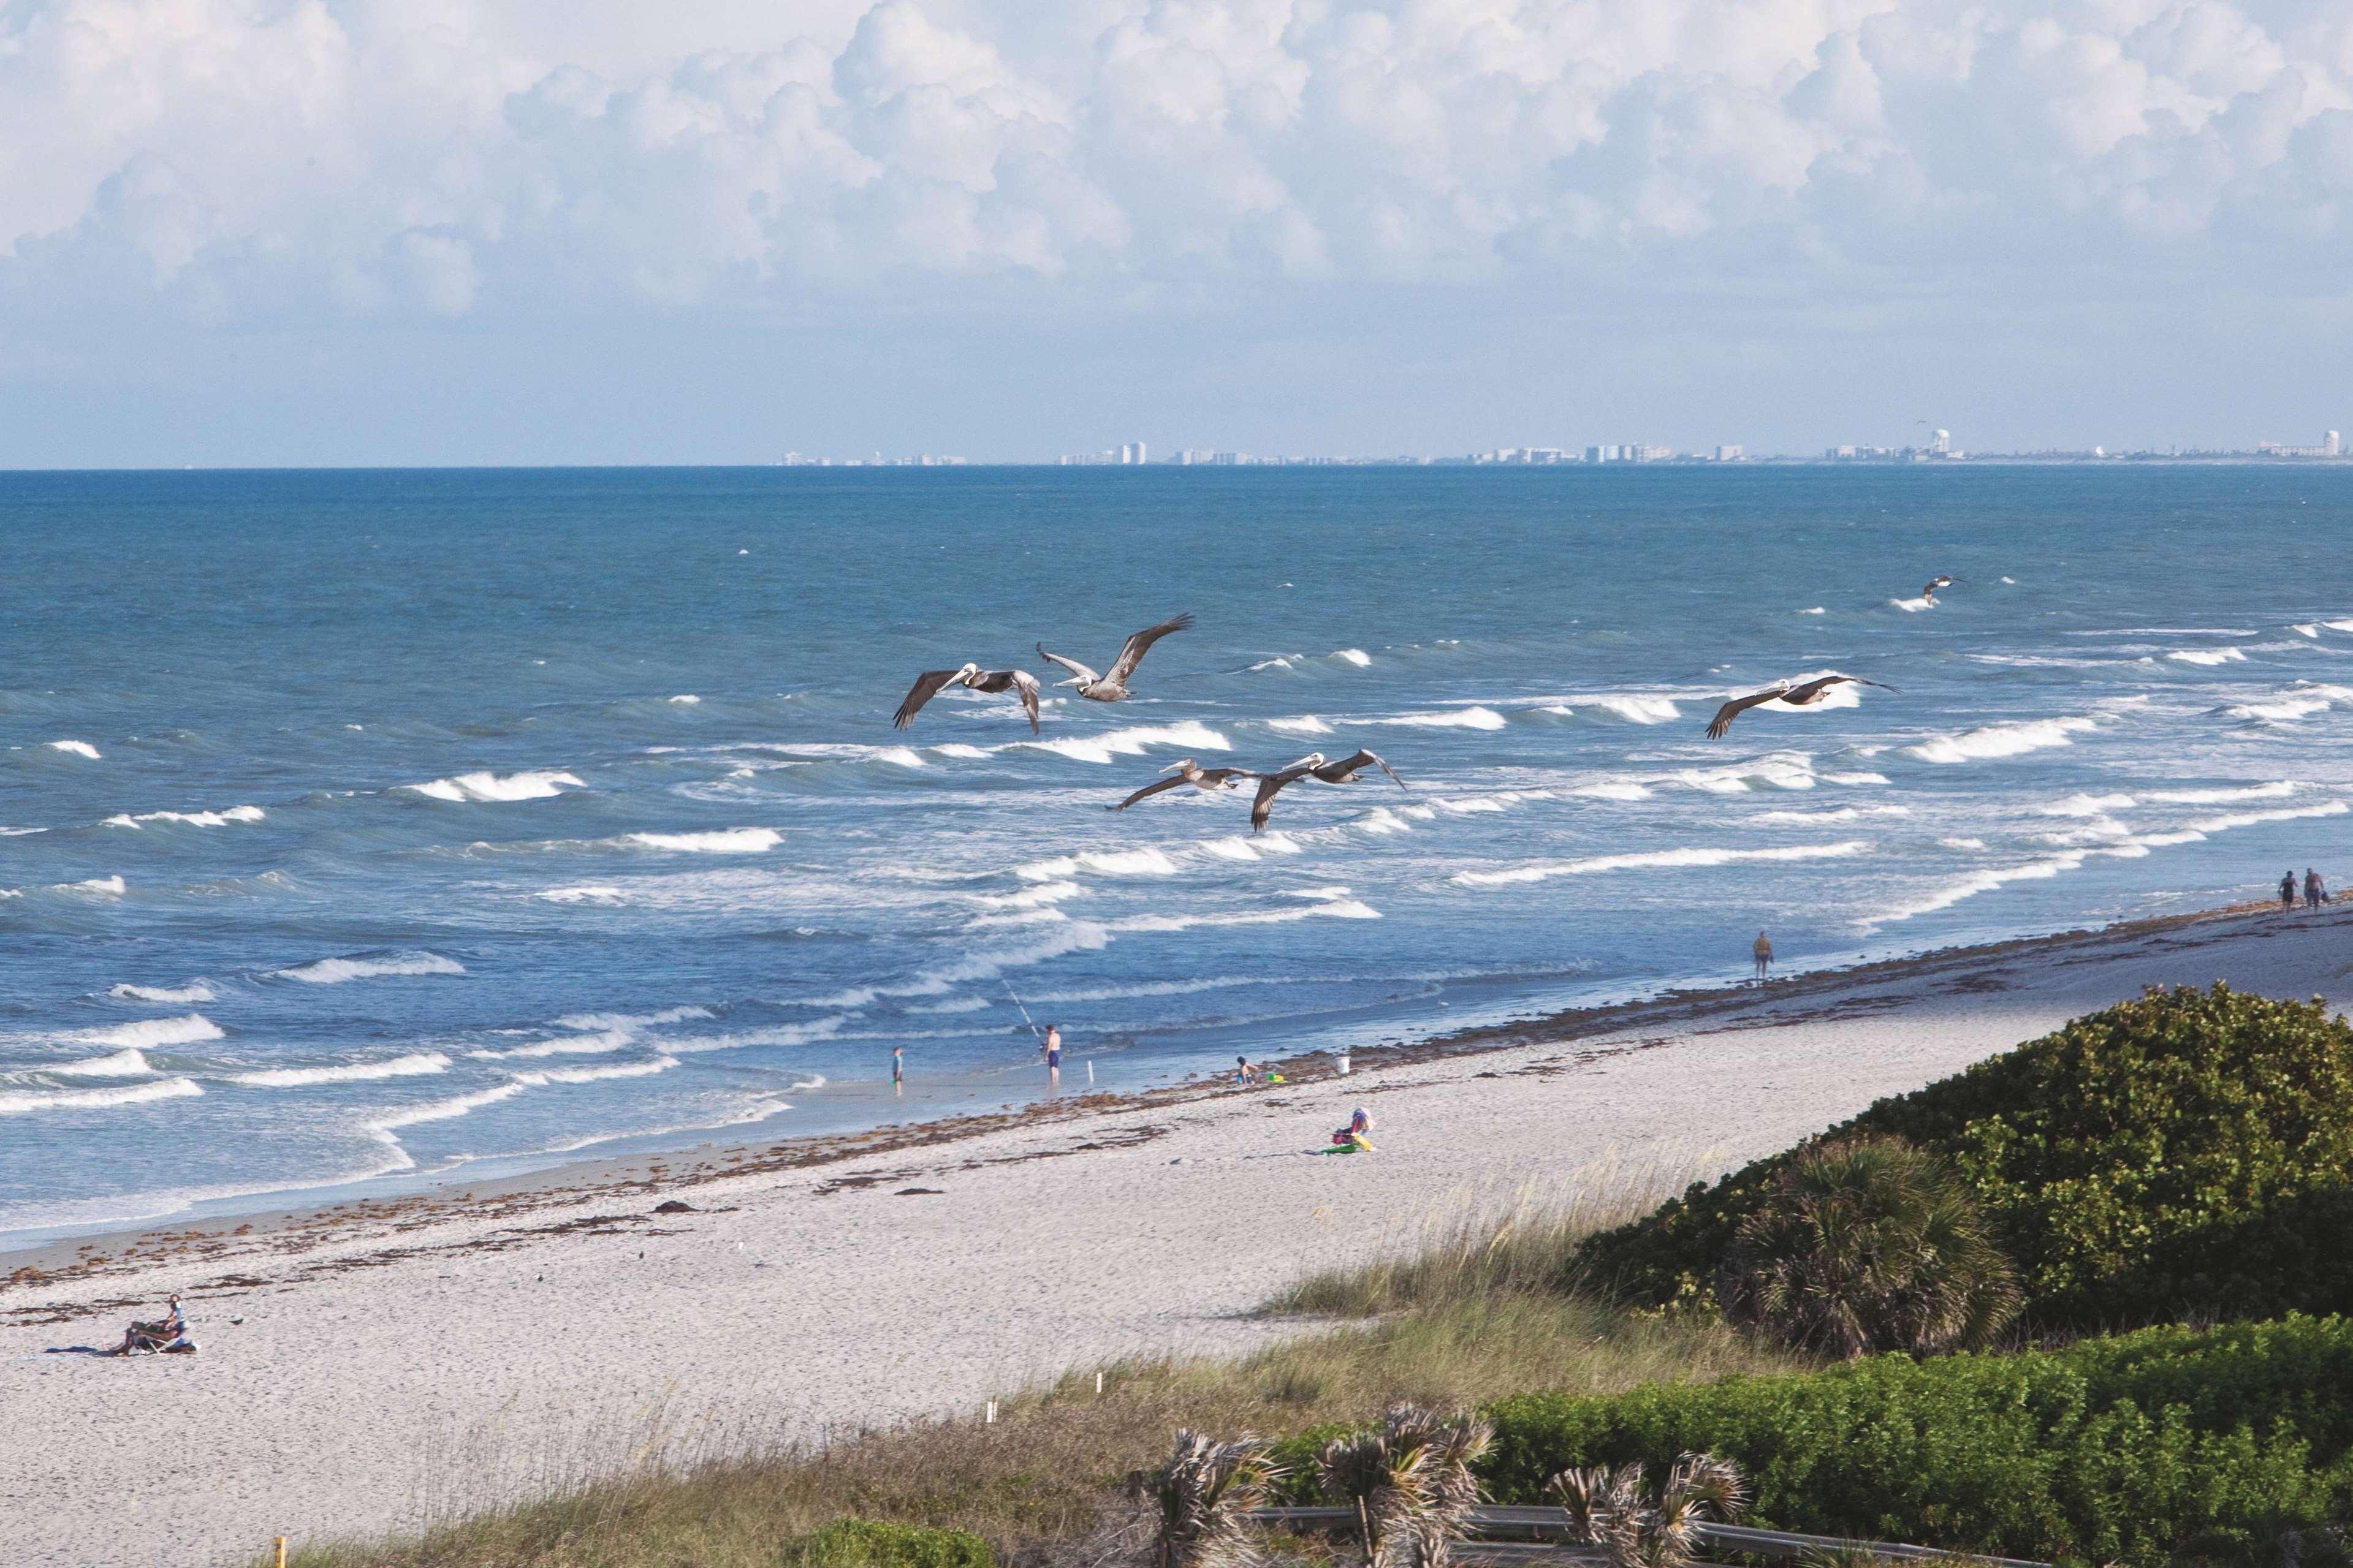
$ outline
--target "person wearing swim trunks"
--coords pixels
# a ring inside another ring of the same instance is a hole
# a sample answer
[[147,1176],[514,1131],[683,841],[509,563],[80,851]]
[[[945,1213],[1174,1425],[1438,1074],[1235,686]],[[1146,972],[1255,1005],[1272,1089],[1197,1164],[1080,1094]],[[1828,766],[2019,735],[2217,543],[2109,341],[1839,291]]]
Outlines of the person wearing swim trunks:
[[1058,1024],[1049,1024],[1045,1034],[1042,1049],[1050,1073],[1050,1078],[1058,1081],[1063,1047],[1062,1037]]

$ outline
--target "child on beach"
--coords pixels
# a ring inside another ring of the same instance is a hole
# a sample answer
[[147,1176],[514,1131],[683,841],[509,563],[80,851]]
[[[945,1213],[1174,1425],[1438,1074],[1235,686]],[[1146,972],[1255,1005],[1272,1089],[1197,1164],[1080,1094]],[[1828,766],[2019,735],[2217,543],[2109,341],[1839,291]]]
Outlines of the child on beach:
[[1331,1139],[1332,1144],[1337,1148],[1370,1151],[1371,1146],[1367,1138],[1372,1123],[1368,1114],[1360,1107],[1354,1110],[1347,1125],[1334,1132]]
[[895,1092],[902,1091],[903,1084],[903,1063],[902,1047],[894,1046],[892,1053],[892,1078]]

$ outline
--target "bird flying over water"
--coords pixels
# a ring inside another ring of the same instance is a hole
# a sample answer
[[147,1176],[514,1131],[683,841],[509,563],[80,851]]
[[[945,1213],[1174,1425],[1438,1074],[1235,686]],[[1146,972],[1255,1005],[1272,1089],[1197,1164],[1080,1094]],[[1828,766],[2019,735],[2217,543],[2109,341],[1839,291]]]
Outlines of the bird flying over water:
[[1207,792],[1232,788],[1243,779],[1261,776],[1250,770],[1225,767],[1203,769],[1189,756],[1161,771],[1173,775],[1138,790],[1110,809],[1122,811],[1149,796],[1187,784]]
[[1721,739],[1737,716],[1747,709],[1778,700],[1792,706],[1805,706],[1820,700],[1831,687],[1843,683],[1862,684],[1893,691],[1898,689],[1875,681],[1834,673],[1795,685],[1784,681],[1767,689],[1730,700],[1720,708],[1706,730],[1709,739]]
[[1039,732],[1040,683],[1028,672],[1016,669],[985,670],[969,661],[957,669],[928,671],[919,676],[894,716],[894,727],[907,728],[923,707],[943,689],[957,683],[985,693],[997,694],[1010,690],[1017,691],[1035,734]]
[[1946,575],[1938,575],[1929,582],[1923,589],[1920,597],[1932,600],[1939,590],[1953,585],[1954,580]]
[[1313,753],[1272,773],[1258,775],[1261,781],[1251,808],[1252,831],[1262,831],[1269,817],[1275,795],[1290,784],[1308,776],[1328,784],[1344,784],[1355,782],[1356,774],[1366,766],[1377,766],[1402,788],[1406,787],[1403,780],[1378,755],[1362,748],[1348,757],[1327,762],[1320,752]]
[[1108,672],[1100,675],[1092,668],[1071,658],[1047,651],[1039,644],[1037,652],[1043,658],[1071,672],[1072,679],[1054,683],[1057,687],[1074,686],[1082,699],[1108,702],[1123,700],[1130,695],[1126,684],[1153,644],[1165,636],[1187,629],[1194,624],[1188,612],[1128,637]]

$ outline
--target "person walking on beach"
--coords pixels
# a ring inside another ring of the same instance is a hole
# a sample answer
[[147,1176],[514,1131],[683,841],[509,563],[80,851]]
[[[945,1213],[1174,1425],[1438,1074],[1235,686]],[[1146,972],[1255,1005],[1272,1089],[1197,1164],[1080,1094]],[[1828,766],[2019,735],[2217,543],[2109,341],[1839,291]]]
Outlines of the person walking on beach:
[[2293,911],[2295,900],[2295,879],[2292,868],[2283,874],[2279,886],[2281,903],[2283,912]]
[[894,1093],[902,1092],[903,1083],[903,1047],[894,1046],[892,1053],[892,1073]]
[[1760,929],[1754,945],[1755,978],[1760,984],[1767,980],[1774,957],[1772,945],[1766,931]]
[[1050,1073],[1050,1080],[1058,1083],[1062,1054],[1062,1037],[1058,1024],[1049,1023],[1041,1047]]
[[2306,906],[2309,909],[2316,909],[2325,901],[2326,894],[2322,880],[2314,868],[2308,867],[2304,879],[2304,892]]

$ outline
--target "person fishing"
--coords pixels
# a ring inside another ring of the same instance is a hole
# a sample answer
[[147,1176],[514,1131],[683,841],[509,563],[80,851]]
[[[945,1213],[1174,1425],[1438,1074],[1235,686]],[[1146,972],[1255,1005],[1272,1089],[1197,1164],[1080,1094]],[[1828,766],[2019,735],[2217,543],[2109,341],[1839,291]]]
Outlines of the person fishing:
[[1057,1023],[1050,1023],[1046,1027],[1041,1046],[1041,1050],[1052,1080],[1058,1082],[1063,1047],[1062,1037]]

